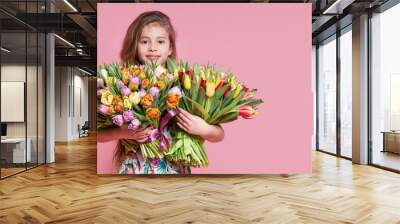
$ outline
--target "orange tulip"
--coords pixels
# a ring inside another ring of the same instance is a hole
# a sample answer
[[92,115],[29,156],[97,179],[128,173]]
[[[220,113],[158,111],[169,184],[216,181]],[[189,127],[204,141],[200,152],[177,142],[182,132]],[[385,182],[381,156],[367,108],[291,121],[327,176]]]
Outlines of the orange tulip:
[[148,118],[153,119],[158,119],[160,116],[160,111],[156,108],[149,108],[146,110],[146,114]]
[[159,88],[161,90],[167,85],[162,81],[157,81],[155,86]]
[[167,106],[170,108],[176,108],[179,103],[179,95],[175,94],[170,94],[172,95],[168,95],[167,100]]
[[153,96],[150,94],[146,94],[141,100],[141,104],[145,107],[150,107],[152,104],[153,100]]
[[146,79],[145,78],[142,82],[141,86],[143,87],[141,88],[145,88],[149,87],[150,83],[150,80]]
[[115,113],[116,112],[122,112],[123,108],[123,106],[122,102],[117,104],[114,106]]

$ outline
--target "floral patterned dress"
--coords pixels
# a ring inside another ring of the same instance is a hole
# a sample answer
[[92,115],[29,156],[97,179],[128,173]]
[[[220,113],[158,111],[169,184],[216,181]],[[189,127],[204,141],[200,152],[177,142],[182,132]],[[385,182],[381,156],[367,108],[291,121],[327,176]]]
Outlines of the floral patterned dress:
[[125,159],[122,163],[119,169],[119,174],[123,175],[126,174],[191,174],[190,167],[179,164],[173,163],[169,161],[164,158],[158,158],[145,161],[144,160],[140,152],[137,152],[131,157]]
[[[172,162],[164,158],[160,158],[150,159],[146,161],[143,158],[142,154],[139,150],[131,156],[127,157],[120,165],[118,173],[122,175],[127,174],[190,174],[191,172],[190,167]],[[166,128],[164,130],[164,134],[168,139],[171,142],[172,139],[170,131]]]

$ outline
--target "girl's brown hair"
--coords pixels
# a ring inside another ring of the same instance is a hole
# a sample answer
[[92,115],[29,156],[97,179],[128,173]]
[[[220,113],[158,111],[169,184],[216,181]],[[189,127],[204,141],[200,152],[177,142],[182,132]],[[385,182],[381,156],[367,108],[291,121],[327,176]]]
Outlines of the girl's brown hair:
[[153,23],[157,23],[161,26],[165,28],[168,33],[169,37],[170,45],[172,52],[169,57],[176,60],[176,44],[175,42],[176,38],[176,34],[169,17],[163,13],[159,11],[148,11],[150,12],[145,12],[139,15],[130,25],[126,33],[123,43],[122,49],[120,53],[121,58],[123,63],[136,64],[140,64],[137,53],[137,48],[139,39],[141,35],[143,28],[147,25]]

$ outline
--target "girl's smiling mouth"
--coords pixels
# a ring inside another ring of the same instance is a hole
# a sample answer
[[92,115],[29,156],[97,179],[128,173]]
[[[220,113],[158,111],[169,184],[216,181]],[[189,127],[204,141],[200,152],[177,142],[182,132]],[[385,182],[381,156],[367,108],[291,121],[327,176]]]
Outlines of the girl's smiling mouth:
[[146,59],[147,58],[150,60],[156,60],[161,56],[157,55],[146,55]]

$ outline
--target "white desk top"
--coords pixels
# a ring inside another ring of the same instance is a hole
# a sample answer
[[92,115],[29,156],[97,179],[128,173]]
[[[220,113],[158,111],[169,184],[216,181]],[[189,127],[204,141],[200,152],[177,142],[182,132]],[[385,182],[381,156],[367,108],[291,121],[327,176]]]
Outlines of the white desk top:
[[[1,139],[1,143],[17,143],[24,142],[25,140],[25,138],[7,138],[5,139]],[[27,140],[28,141],[30,141],[29,137]]]

